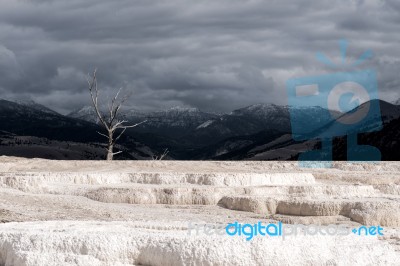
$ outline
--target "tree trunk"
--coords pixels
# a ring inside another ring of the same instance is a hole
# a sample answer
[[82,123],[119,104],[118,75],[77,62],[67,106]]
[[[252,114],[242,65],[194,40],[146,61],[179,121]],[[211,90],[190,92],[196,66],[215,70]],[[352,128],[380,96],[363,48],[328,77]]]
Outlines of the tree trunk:
[[113,146],[114,145],[110,144],[108,146],[107,152],[107,156],[106,160],[113,160]]
[[113,154],[114,156],[113,149],[114,144],[112,131],[109,131],[109,141],[107,151],[107,156],[106,160],[113,160]]

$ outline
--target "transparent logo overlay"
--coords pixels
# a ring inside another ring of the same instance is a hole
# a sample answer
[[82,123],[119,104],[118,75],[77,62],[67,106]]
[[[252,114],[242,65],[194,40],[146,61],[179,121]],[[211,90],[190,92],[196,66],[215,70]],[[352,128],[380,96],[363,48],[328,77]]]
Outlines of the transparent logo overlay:
[[[297,141],[316,140],[321,140],[321,149],[301,153],[298,160],[302,166],[310,167],[316,164],[305,164],[311,161],[320,161],[319,167],[330,167],[333,156],[332,140],[336,137],[347,136],[347,161],[381,161],[381,152],[375,147],[367,145],[358,145],[357,134],[362,133],[378,131],[382,129],[382,123],[378,93],[376,74],[374,69],[364,69],[366,70],[333,72],[328,74],[289,79],[286,84],[292,133],[293,139]],[[316,106],[322,107],[311,122],[308,117],[303,116],[299,110],[306,108],[311,108]],[[332,68],[340,68],[334,64],[323,53],[317,53],[317,59]],[[359,65],[372,56],[372,51],[365,51],[350,67]],[[343,62],[346,62],[347,41],[340,41]]]
[[360,236],[380,236],[384,235],[384,228],[380,226],[369,226],[351,227],[344,225],[340,225],[333,224],[324,226],[318,225],[286,224],[280,222],[276,223],[267,223],[260,221],[254,224],[246,223],[240,223],[236,221],[228,224],[214,224],[190,221],[188,223],[188,235],[201,235],[201,234],[210,236],[214,235],[227,236],[234,237],[232,236],[242,237],[246,240],[249,241],[257,237],[280,237],[284,240],[288,237],[293,237],[302,235],[307,236],[307,235],[312,236],[318,235],[327,236],[345,236],[349,235]]

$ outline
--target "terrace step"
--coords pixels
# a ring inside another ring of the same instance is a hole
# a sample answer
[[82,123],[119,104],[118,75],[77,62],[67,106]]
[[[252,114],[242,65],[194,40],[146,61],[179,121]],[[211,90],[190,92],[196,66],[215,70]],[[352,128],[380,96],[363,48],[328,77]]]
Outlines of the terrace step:
[[311,173],[239,173],[233,172],[229,173],[200,173],[162,172],[110,173],[99,172],[87,173],[65,172],[34,172],[30,173],[0,173],[0,186],[8,186],[20,189],[21,188],[30,186],[37,187],[47,183],[84,184],[98,185],[103,184],[135,183],[152,184],[191,184],[215,186],[251,186],[274,185],[291,185],[312,184],[316,183],[314,177]]
[[400,212],[399,214],[400,205],[399,201],[381,197],[371,198],[362,198],[354,200],[348,199],[340,199],[320,198],[316,199],[273,197],[251,196],[246,195],[244,196],[226,196],[221,199],[218,205],[228,209],[252,212],[260,214],[271,215],[280,214],[294,216],[344,216],[349,218],[353,221],[366,225],[400,226]]

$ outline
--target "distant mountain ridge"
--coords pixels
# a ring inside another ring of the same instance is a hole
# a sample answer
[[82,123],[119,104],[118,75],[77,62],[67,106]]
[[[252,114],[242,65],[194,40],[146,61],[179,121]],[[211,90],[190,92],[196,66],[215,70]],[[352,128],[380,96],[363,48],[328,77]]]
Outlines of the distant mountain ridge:
[[[299,153],[318,148],[319,139],[316,133],[316,139],[312,139],[299,142],[293,140],[290,132],[287,134],[283,134],[272,141],[264,135],[264,140],[257,138],[257,135],[252,135],[240,138],[236,141],[229,139],[218,144],[213,153],[214,158],[235,159],[247,160],[296,159]],[[361,126],[366,128],[359,128],[358,133],[359,144],[371,145],[376,147],[381,150],[383,160],[400,160],[400,141],[398,141],[400,132],[400,106],[396,105],[380,100],[372,100],[379,102],[383,124],[382,128],[379,128],[369,133],[367,131],[374,127],[373,123],[377,121],[375,116],[368,122]],[[346,136],[338,132],[337,144],[338,146],[335,150],[336,155],[335,159],[346,160]],[[325,131],[330,131],[335,130],[330,123],[319,129]],[[365,103],[355,109],[367,107]],[[223,147],[224,153],[220,154]],[[237,149],[230,148],[237,146]],[[341,116],[346,116],[346,113]]]
[[[135,111],[126,110],[122,112],[121,117],[126,120],[136,123],[147,119],[147,122],[132,130],[134,131],[141,132],[147,132],[164,135],[170,138],[178,139],[194,146],[202,146],[212,144],[230,137],[256,134],[257,133],[264,130],[274,130],[289,133],[291,128],[290,121],[289,107],[272,104],[256,104],[238,109],[226,114],[219,114],[203,112],[196,108],[175,107],[162,111],[158,111],[146,113]],[[313,106],[308,108],[299,108],[295,111],[299,114],[299,119],[306,121],[314,121],[314,123],[321,123],[330,119],[330,115],[327,117],[322,117],[328,112],[320,112],[324,109],[317,106]],[[68,115],[68,116],[81,119],[92,122],[96,121],[96,116],[93,110],[88,107],[85,107]]]
[[[273,104],[257,104],[237,109],[225,114],[219,114],[204,112],[196,108],[176,107],[161,111],[143,112],[133,109],[123,110],[120,118],[133,123],[147,120],[147,122],[135,128],[127,130],[124,136],[119,142],[119,149],[124,151],[119,158],[130,159],[151,158],[152,154],[168,149],[170,158],[190,160],[196,159],[201,160],[251,160],[280,159],[285,160],[294,159],[302,151],[316,148],[318,140],[293,141],[291,134],[291,119],[290,112],[295,112],[297,118],[306,122],[321,123],[321,130],[329,130],[330,124],[325,121],[333,121],[326,109],[316,106],[291,109],[287,106],[281,106]],[[57,158],[81,159],[85,158],[92,159],[99,158],[105,139],[96,132],[104,130],[98,122],[92,106],[84,107],[65,116],[57,113],[46,107],[31,101],[12,102],[5,100],[0,100],[0,145],[3,145],[3,151],[7,150],[7,154],[15,152],[19,149],[18,156],[29,148],[29,156],[35,156],[29,143],[34,142],[38,150],[47,150],[47,158],[51,158],[52,154],[57,154]],[[391,132],[392,128],[396,130],[400,115],[400,107],[383,101],[379,101],[384,127],[385,136],[377,135],[370,135],[363,137],[364,141],[371,141],[383,145],[378,139],[392,140],[396,133]],[[49,151],[45,144],[62,146],[62,152]],[[69,152],[70,147],[79,147],[78,151]],[[385,145],[385,152],[390,153],[390,146]],[[13,149],[11,145],[18,145],[18,149]],[[337,113],[339,117],[348,115]],[[364,108],[363,104],[357,108]],[[70,143],[64,146],[64,142]],[[23,148],[19,147],[26,144]]]
[[[0,100],[0,130],[2,133],[0,137],[0,152],[7,152],[8,155],[13,154],[20,156],[21,144],[24,144],[23,150],[29,150],[30,157],[52,158],[48,154],[56,154],[51,150],[62,147],[46,147],[52,143],[56,143],[63,146],[68,143],[69,150],[64,148],[65,158],[74,159],[85,158],[84,154],[88,152],[88,157],[93,156],[98,159],[97,155],[91,154],[94,149],[98,155],[98,150],[104,150],[102,145],[106,140],[96,132],[100,132],[104,129],[100,126],[90,122],[61,115],[47,108],[35,103],[18,103],[5,100]],[[128,135],[121,138],[119,148],[126,151],[121,158],[135,158],[136,154],[143,154],[143,158],[152,154],[150,152],[146,154],[138,149],[146,150],[146,147]],[[36,144],[37,153],[31,148]],[[76,155],[76,149],[80,150],[80,155]],[[42,150],[47,150],[44,156]],[[24,141],[20,141],[23,136]],[[10,149],[10,145],[15,148]]]
[[[134,109],[126,110],[121,110],[120,114],[120,118],[128,121],[133,124],[146,120],[146,123],[141,124],[140,126],[134,129],[134,131],[142,132],[157,133],[170,137],[181,137],[188,131],[194,129],[201,124],[208,120],[216,117],[216,115],[211,113],[203,112],[196,108],[174,107],[163,111],[143,112]],[[88,106],[82,108],[67,115],[69,117],[81,119],[95,123],[98,122],[97,116],[92,107]]]
[[0,100],[3,100],[9,102],[13,102],[18,104],[24,106],[40,111],[51,114],[60,115],[57,112],[43,105],[38,103],[31,99],[4,99],[0,98]]

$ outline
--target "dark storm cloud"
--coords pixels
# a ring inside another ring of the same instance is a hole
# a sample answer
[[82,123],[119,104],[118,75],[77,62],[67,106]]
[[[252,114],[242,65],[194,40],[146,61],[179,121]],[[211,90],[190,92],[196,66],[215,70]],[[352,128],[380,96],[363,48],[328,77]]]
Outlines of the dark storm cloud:
[[135,0],[110,1],[106,0],[54,0],[30,1],[0,0],[0,97],[30,97],[57,110],[65,112],[89,103],[86,88],[85,74],[97,66],[101,87],[108,91],[121,87],[134,93],[130,104],[139,109],[160,109],[177,105],[197,107],[204,110],[225,111],[255,103],[264,102],[286,104],[285,82],[289,77],[315,75],[331,71],[315,60],[315,51],[324,52],[336,62],[341,61],[337,40],[345,38],[350,41],[348,55],[350,60],[355,60],[364,50],[372,49],[376,57],[366,65],[375,68],[378,72],[380,92],[383,99],[399,98],[400,37],[397,32],[400,24],[400,6],[397,1],[362,1],[328,0],[320,1],[202,0],[198,1],[176,0],[167,1]]

